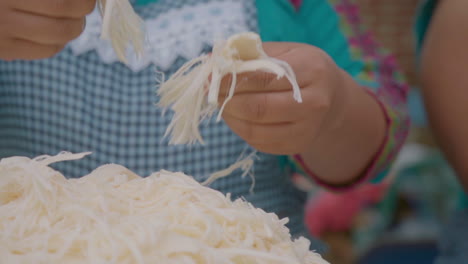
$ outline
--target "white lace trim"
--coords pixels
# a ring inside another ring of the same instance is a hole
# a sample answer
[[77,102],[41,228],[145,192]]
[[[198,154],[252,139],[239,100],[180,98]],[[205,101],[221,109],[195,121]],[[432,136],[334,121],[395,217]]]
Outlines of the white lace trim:
[[[130,48],[127,53],[128,67],[136,72],[145,68],[152,63],[163,70],[168,70],[179,56],[188,60],[200,55],[205,45],[212,45],[214,40],[221,38],[225,39],[234,34],[248,31],[247,19],[241,2],[237,0],[227,0],[201,4],[194,6],[187,6],[161,15],[154,19],[145,20],[147,40],[145,46],[145,52],[141,58],[137,58]],[[86,28],[80,37],[70,43],[70,47],[76,56],[90,51],[95,50],[104,62],[109,64],[119,61],[109,42],[100,38],[101,28],[101,20],[100,13],[96,10],[87,17]]]

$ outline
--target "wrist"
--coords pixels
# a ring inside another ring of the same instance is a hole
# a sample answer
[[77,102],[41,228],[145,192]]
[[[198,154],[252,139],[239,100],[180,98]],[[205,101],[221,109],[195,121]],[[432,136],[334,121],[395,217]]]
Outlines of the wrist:
[[361,176],[372,162],[385,139],[387,125],[385,119],[385,115],[376,99],[372,96],[348,75],[344,72],[342,84],[344,86],[339,90],[341,94],[334,103],[338,104],[329,117],[332,119],[325,124],[310,148],[301,155],[305,163],[308,167],[315,175],[331,185],[340,185],[346,183],[353,182]]
[[329,110],[325,117],[320,129],[312,144],[305,153],[302,153],[303,156],[311,152],[315,152],[322,147],[328,142],[332,142],[336,140],[337,136],[341,136],[341,132],[345,131],[350,122],[349,122],[354,114],[355,109],[353,109],[359,99],[357,93],[361,93],[362,89],[356,84],[352,78],[347,75],[347,73],[340,69],[338,69],[339,71],[335,80],[335,86]]
[[338,73],[334,83],[335,88],[333,89],[334,91],[331,102],[330,109],[326,116],[325,120],[319,132],[318,139],[324,139],[342,129],[347,125],[346,122],[349,118],[350,112],[355,104],[356,99],[356,94],[360,89],[355,82],[346,72],[342,70],[337,67]]

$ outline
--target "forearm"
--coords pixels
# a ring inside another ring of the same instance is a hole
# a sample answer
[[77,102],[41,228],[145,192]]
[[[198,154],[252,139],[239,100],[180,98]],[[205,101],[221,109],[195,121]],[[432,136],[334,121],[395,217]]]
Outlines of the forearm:
[[342,111],[341,118],[337,120],[317,137],[312,148],[301,155],[308,168],[310,168],[317,177],[331,185],[349,183],[361,176],[369,165],[383,144],[386,133],[386,129],[385,114],[376,99],[373,97],[350,76],[346,73],[342,71],[344,90],[347,94],[340,111]]
[[437,140],[459,177],[466,190],[468,190],[468,124],[466,120],[468,113],[468,35],[468,19],[465,14],[468,7],[468,3],[463,0],[452,0],[450,1],[441,1],[432,22],[425,40],[421,61],[421,78],[424,98],[430,122]]
[[[335,9],[339,13],[340,24],[347,27],[338,28],[347,39],[339,49],[327,51],[339,66],[348,73],[345,86],[352,95],[350,100],[343,106],[345,113],[333,129],[324,130],[319,137],[314,138],[316,144],[310,144],[304,152],[289,158],[291,166],[295,172],[302,173],[324,188],[335,191],[342,191],[364,182],[379,182],[388,172],[393,161],[398,153],[408,134],[409,120],[406,108],[406,99],[408,88],[393,56],[380,46],[363,27],[357,26],[362,22],[356,14],[356,7],[351,3],[347,3]],[[349,49],[351,60],[345,62],[337,60],[345,49]],[[309,9],[314,10],[314,4],[310,4]],[[369,87],[359,86],[358,82],[365,85]],[[336,33],[328,33],[328,38]],[[360,72],[356,71],[361,63]]]
[[465,121],[468,113],[468,93],[465,92],[457,95],[455,100],[451,100],[447,95],[437,97],[437,93],[431,93],[431,85],[427,85],[425,89],[425,99],[431,126],[437,141],[452,166],[456,172],[460,180],[466,191],[468,191],[468,123]]

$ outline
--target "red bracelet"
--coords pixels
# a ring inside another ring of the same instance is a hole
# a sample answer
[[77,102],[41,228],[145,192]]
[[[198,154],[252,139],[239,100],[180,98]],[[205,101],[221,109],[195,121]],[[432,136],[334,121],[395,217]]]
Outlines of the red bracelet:
[[303,171],[315,182],[320,186],[332,191],[344,191],[348,189],[356,187],[356,186],[368,181],[374,177],[375,177],[376,172],[380,169],[378,165],[381,157],[385,154],[386,150],[386,146],[388,145],[390,139],[389,134],[389,130],[392,125],[392,120],[389,115],[388,110],[378,97],[371,91],[369,89],[365,89],[368,94],[375,98],[382,110],[384,114],[386,123],[385,135],[384,140],[377,151],[372,160],[363,173],[351,181],[343,184],[332,184],[328,183],[324,180],[319,177],[308,167],[300,154],[293,155],[293,157]]

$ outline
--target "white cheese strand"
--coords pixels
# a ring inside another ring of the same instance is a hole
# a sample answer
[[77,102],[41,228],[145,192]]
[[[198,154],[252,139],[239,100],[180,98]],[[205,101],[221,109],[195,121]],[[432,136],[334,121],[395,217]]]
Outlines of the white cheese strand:
[[293,241],[286,226],[287,219],[279,219],[277,215],[265,212],[240,199],[232,201],[229,196],[201,185],[192,178],[181,173],[161,171],[143,179],[124,167],[114,164],[102,166],[82,178],[68,180],[61,174],[46,165],[64,160],[71,160],[87,154],[62,153],[56,156],[42,156],[38,158],[13,157],[0,160],[0,252],[2,263],[42,263],[55,264],[106,263],[223,264],[239,264],[244,263],[259,264],[286,263],[309,264],[327,264],[319,255],[309,250],[310,242],[304,238]]
[[248,32],[235,35],[225,41],[215,42],[212,55],[204,55],[188,62],[166,81],[161,83],[158,92],[160,99],[159,106],[173,110],[174,115],[166,131],[166,136],[170,136],[169,144],[183,144],[204,143],[199,130],[200,123],[205,119],[211,117],[218,108],[218,98],[221,80],[230,73],[233,77],[231,85],[227,96],[218,113],[217,120],[219,122],[225,106],[233,96],[237,82],[236,74],[257,71],[262,71],[276,75],[278,79],[284,77],[288,79],[292,87],[294,99],[298,102],[302,102],[301,93],[294,73],[290,65],[277,59],[268,57],[262,48],[262,42],[257,34]]
[[121,61],[125,63],[127,62],[126,51],[130,43],[137,55],[141,55],[144,48],[144,35],[143,22],[139,16],[135,12],[129,1],[130,0],[98,0],[98,6],[103,18],[101,38],[106,40],[110,40],[114,50]]
[[[248,175],[252,176],[251,177],[252,183],[249,191],[252,194],[255,186],[255,178],[252,169],[254,164],[254,160],[256,156],[256,150],[246,157],[237,161],[226,169],[213,173],[204,181],[201,184],[205,186],[208,186],[215,181],[221,178],[223,178],[229,175],[236,170],[240,168],[243,172],[241,176],[243,178]],[[244,155],[243,153],[240,157],[242,158]]]

